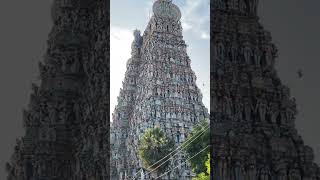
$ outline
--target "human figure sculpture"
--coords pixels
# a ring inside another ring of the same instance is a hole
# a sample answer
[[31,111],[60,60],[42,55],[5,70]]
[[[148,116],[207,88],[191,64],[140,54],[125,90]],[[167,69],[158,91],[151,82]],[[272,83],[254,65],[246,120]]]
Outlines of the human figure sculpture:
[[287,173],[286,169],[280,169],[278,173],[278,180],[287,180],[288,178],[287,177]]
[[78,58],[74,58],[74,60],[71,66],[71,72],[74,73],[78,73],[79,72],[80,64],[79,59]]
[[271,46],[267,46],[265,50],[265,56],[266,62],[267,64],[265,65],[270,66],[272,64],[273,58],[273,51],[272,53],[273,50]]
[[289,171],[289,179],[292,180],[302,180],[301,177],[300,171],[297,169],[293,169]]
[[62,63],[62,65],[61,69],[63,73],[65,73],[69,72],[69,69],[70,65],[69,67],[68,57],[66,56],[61,59]]
[[259,99],[256,107],[255,112],[257,112],[259,115],[261,122],[265,122],[265,120],[267,109],[267,105],[265,101],[265,100],[260,99],[260,101]]
[[234,105],[235,113],[235,117],[237,121],[242,121],[242,119],[243,105],[239,98],[236,98],[235,101]]
[[293,125],[294,118],[295,114],[295,112],[291,107],[287,107],[285,113],[286,111],[286,118],[288,125]]
[[52,123],[55,123],[57,120],[57,112],[54,104],[52,103],[50,103],[48,104],[49,108],[48,107],[49,114],[49,118]]
[[276,103],[271,103],[270,107],[270,111],[269,111],[271,123],[275,124],[277,123],[277,119],[280,113],[279,110],[279,105]]
[[231,0],[230,3],[231,8],[236,9],[238,8],[238,0]]
[[254,53],[253,53],[255,64],[256,66],[260,66],[261,52],[259,48],[257,46],[254,50]]
[[241,73],[241,85],[244,87],[248,87],[248,85],[249,79],[247,74],[245,73]]
[[224,104],[223,102],[224,106],[224,113],[229,117],[231,117],[232,113],[232,101],[230,97],[226,96],[224,96]]
[[251,119],[251,115],[253,114],[251,114],[253,109],[254,109],[252,105],[249,100],[250,99],[245,99],[244,104],[245,119],[246,121],[250,121]]
[[234,165],[234,176],[235,180],[242,180],[241,167],[241,162],[238,160],[237,160]]
[[250,64],[250,61],[253,54],[251,49],[250,44],[251,43],[248,42],[244,43],[244,46],[242,50],[243,56],[246,64]]
[[251,13],[256,14],[257,13],[257,9],[259,1],[260,0],[253,0],[249,1],[250,3],[250,9]]
[[253,163],[252,161],[249,165],[248,169],[247,173],[248,171],[247,178],[248,176],[248,180],[256,180],[256,169],[254,161]]
[[260,180],[269,180],[269,173],[270,175],[269,170],[267,167],[263,167],[260,171]]
[[224,58],[225,50],[224,46],[222,42],[220,42],[219,44],[218,42],[217,49],[217,54],[218,60],[221,60],[219,61],[224,62]]
[[221,157],[218,161],[218,172],[221,178],[221,180],[227,180],[228,178],[228,170],[226,159],[225,157]]
[[223,9],[225,7],[224,0],[217,0],[217,3],[218,7]]
[[238,49],[236,42],[234,42],[231,47],[231,58],[232,62],[236,62]]
[[245,4],[244,0],[239,0],[239,8],[242,13],[245,13],[246,9],[246,2]]

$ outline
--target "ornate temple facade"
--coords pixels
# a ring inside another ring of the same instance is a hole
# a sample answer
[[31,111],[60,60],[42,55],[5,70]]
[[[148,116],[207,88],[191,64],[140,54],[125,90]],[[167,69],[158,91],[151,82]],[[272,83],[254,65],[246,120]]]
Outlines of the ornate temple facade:
[[314,158],[313,150],[305,144],[295,128],[295,119],[297,112],[295,99],[290,96],[289,88],[282,84],[275,69],[275,62],[277,55],[277,49],[273,43],[269,32],[265,30],[259,22],[257,16],[258,0],[214,0],[212,4],[211,35],[212,45],[211,70],[211,91],[212,107],[211,111],[212,119],[212,124],[213,179],[218,180],[320,180],[320,168],[313,162]]
[[[134,33],[134,41],[132,44],[132,56],[127,62],[127,69],[116,107],[113,114],[113,120],[111,128],[111,179],[116,180],[129,179],[134,177],[140,179],[150,179],[150,174],[146,171],[142,169],[142,161],[139,159],[138,152],[139,141],[146,129],[150,128],[159,127],[171,138],[175,141],[177,146],[183,142],[196,123],[203,119],[208,118],[208,113],[202,102],[202,95],[196,84],[196,77],[190,66],[190,59],[187,54],[187,46],[183,39],[181,21],[180,23],[181,14],[179,8],[169,0],[157,0],[153,6],[153,14],[142,36],[137,29]],[[181,179],[189,179],[192,175],[191,168],[187,165],[182,165],[179,169],[170,173],[170,178]],[[182,153],[172,160],[172,166],[185,160],[184,154]]]
[[109,58],[109,29],[108,18],[109,2],[105,0],[54,0],[52,7],[52,19],[54,25],[48,39],[48,48],[43,60],[39,65],[41,81],[39,85],[34,84],[32,87],[33,91],[30,97],[30,102],[27,109],[23,111],[23,119],[25,130],[25,135],[17,141],[11,161],[6,166],[9,180],[100,180],[109,179],[109,106]]

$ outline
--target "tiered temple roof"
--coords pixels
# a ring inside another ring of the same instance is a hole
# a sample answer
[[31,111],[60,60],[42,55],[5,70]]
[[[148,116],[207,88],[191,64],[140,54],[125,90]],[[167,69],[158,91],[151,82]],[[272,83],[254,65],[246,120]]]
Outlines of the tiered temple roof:
[[289,88],[282,84],[275,69],[275,63],[277,55],[277,49],[272,42],[271,34],[262,27],[258,20],[257,12],[258,0],[215,0],[212,5],[211,34],[213,52],[211,62],[212,69],[211,76],[211,97],[213,104],[211,111],[212,119],[211,123],[213,136],[212,140],[213,162],[213,179],[218,180],[295,180],[320,180],[320,168],[313,162],[314,156],[312,149],[304,144],[302,139],[295,128],[295,119],[297,112],[295,99],[290,96]]
[[[142,162],[138,156],[138,148],[140,139],[146,129],[150,128],[159,127],[171,138],[175,141],[177,146],[181,144],[186,139],[188,134],[199,121],[208,118],[208,113],[202,102],[202,95],[196,84],[196,77],[190,66],[190,60],[186,50],[187,46],[183,38],[181,22],[180,23],[181,13],[179,8],[170,1],[166,0],[157,0],[153,6],[153,14],[142,37],[139,31],[134,32],[135,39],[132,45],[132,57],[128,60],[126,76],[118,100],[118,104],[113,114],[113,123],[111,137],[112,153],[113,179],[123,179],[132,177],[143,167]],[[174,178],[187,179],[191,177],[192,173],[190,168],[187,164],[169,175]],[[178,161],[184,160],[185,155],[182,153],[173,160]],[[136,176],[141,178],[140,174]],[[145,174],[149,174],[145,170]]]

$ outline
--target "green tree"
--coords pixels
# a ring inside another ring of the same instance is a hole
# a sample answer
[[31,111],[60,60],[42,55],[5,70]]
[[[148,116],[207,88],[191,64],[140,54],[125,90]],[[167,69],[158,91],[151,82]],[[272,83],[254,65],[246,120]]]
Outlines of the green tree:
[[207,173],[203,172],[197,175],[197,177],[192,179],[193,180],[210,180],[210,152],[207,157],[207,161],[205,162],[206,170],[207,168],[206,172]]
[[167,137],[163,131],[159,128],[154,128],[152,129],[148,129],[144,134],[141,141],[140,140],[139,151],[139,156],[143,163],[143,167],[149,171],[154,171],[151,176],[157,176],[161,173],[164,173],[166,169],[170,163],[170,161],[164,162],[170,158],[170,156],[166,157],[169,154],[174,150],[175,144],[173,140]]
[[[189,158],[193,156],[205,148],[210,144],[210,136],[209,125],[208,120],[203,120],[196,126],[188,136],[187,142],[185,145],[185,151],[187,152],[188,158]],[[207,168],[205,164],[208,158],[207,157],[210,151],[210,148],[207,148],[207,149],[203,151],[199,154],[190,160],[193,172],[197,174],[203,173],[207,174],[206,172]],[[191,143],[188,146],[188,142],[193,142]]]

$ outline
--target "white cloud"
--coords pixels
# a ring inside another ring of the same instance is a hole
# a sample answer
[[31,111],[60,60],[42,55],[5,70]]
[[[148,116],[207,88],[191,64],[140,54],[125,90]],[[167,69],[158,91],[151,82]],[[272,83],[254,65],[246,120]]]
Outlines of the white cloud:
[[189,31],[192,27],[191,25],[185,22],[180,23],[182,24],[182,27],[185,32]]
[[184,32],[191,32],[198,35],[198,37],[199,37],[203,39],[208,39],[210,28],[210,4],[209,0],[186,0],[185,4],[181,7],[182,15],[182,19],[181,19]]
[[117,96],[118,98],[120,88],[122,88],[122,81],[124,80],[126,68],[126,64],[127,60],[131,57],[131,44],[133,40],[133,30],[131,30],[124,28],[111,25],[110,28],[110,74],[111,86],[112,84],[110,91],[110,108],[111,106],[110,116],[110,118],[112,114],[115,107],[117,103]]
[[210,39],[210,35],[206,32],[202,32],[201,34],[201,38],[204,39]]

